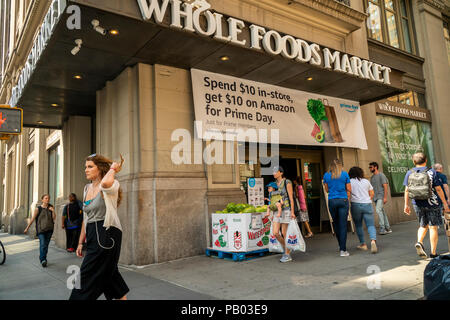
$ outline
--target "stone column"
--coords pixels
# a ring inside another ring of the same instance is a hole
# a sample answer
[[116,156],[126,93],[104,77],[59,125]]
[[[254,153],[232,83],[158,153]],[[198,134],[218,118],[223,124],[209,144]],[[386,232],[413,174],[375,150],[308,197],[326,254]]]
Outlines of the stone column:
[[57,217],[53,236],[58,247],[66,249],[66,235],[61,224],[62,210],[68,202],[68,194],[75,193],[80,201],[82,200],[84,187],[88,182],[85,178],[85,158],[90,155],[92,150],[91,141],[92,132],[91,127],[91,118],[82,116],[71,116],[64,124],[61,132],[62,136],[60,141],[62,149],[62,156],[60,160],[60,167],[62,178],[62,191],[61,195],[55,202],[56,213]]
[[450,93],[449,87],[450,79],[450,69],[447,56],[447,50],[443,30],[443,21],[441,11],[443,8],[443,1],[418,0],[413,2],[414,19],[415,23],[420,56],[425,57],[424,68],[424,74],[426,81],[426,97],[428,109],[430,109],[432,116],[432,130],[434,149],[437,162],[441,162],[444,166],[446,173],[450,173],[450,149],[448,146],[448,138],[450,135],[450,128],[448,125],[448,119],[450,119],[450,107],[449,109]]

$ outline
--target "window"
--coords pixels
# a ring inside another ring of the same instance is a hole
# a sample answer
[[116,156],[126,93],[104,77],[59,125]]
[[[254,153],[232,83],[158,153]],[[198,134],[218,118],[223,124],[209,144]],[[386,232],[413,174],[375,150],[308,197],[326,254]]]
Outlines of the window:
[[32,211],[31,213],[32,208],[31,207],[33,200],[33,194],[34,174],[34,163],[31,163],[28,167],[28,200],[27,207],[28,217],[31,217],[32,215]]
[[425,100],[425,96],[422,94],[413,91],[409,91],[409,92],[394,96],[388,98],[388,100],[412,106],[414,106],[426,108]]
[[60,194],[60,164],[61,146],[58,144],[49,150],[49,188],[48,187],[50,198],[50,202],[54,204],[57,198]]
[[368,29],[368,36],[371,38],[414,54],[413,36],[410,1],[408,0],[366,0],[366,11],[369,15],[367,23]]
[[33,128],[34,129],[30,129],[29,133],[29,137],[28,154],[32,154],[30,153],[34,152],[35,146],[35,129]]
[[448,58],[449,66],[450,64],[450,18],[444,16],[444,34],[446,45]]

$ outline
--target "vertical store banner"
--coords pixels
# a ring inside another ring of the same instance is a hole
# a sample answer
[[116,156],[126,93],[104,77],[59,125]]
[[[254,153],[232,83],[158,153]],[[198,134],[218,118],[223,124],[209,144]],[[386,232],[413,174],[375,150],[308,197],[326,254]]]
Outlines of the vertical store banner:
[[[249,141],[244,132],[249,129],[254,129],[259,140],[258,134],[265,134],[259,130],[279,129],[279,143],[284,144],[347,147],[367,149],[367,146],[359,102],[286,88],[195,69],[191,69],[195,115],[198,138],[206,140],[213,139]],[[270,131],[264,131],[269,140],[271,135]]]
[[378,133],[381,152],[383,171],[390,182],[390,187],[393,194],[399,194],[404,192],[403,181],[407,171],[414,167],[412,160],[412,155],[417,152],[423,152],[427,155],[429,167],[434,163],[434,153],[433,149],[430,124],[426,122],[378,114],[377,119]]

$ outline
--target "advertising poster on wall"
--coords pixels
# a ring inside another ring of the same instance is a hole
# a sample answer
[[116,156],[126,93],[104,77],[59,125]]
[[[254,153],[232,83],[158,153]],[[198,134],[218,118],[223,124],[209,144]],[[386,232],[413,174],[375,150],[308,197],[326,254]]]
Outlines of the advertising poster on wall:
[[249,178],[248,181],[248,204],[252,205],[256,207],[265,205],[264,204],[264,179],[262,178]]
[[403,180],[407,172],[414,166],[411,159],[413,154],[420,151],[426,153],[430,166],[434,161],[434,155],[431,134],[431,127],[429,123],[402,118],[382,115],[377,115],[377,122],[382,161],[383,172],[389,180],[392,194],[399,194],[404,192]]
[[198,138],[206,140],[210,139],[246,141],[246,136],[241,132],[253,128],[257,135],[263,130],[270,140],[270,129],[279,129],[279,144],[305,145],[347,147],[367,149],[367,144],[365,136],[360,107],[358,102],[291,89],[195,69],[191,69],[195,114]]

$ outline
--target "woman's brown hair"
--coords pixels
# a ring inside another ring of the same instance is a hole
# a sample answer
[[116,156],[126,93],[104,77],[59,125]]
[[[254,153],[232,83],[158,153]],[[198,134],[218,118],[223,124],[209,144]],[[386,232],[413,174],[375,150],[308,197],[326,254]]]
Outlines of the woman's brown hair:
[[332,177],[332,179],[339,179],[341,175],[342,171],[342,162],[338,159],[334,159],[330,164],[329,169],[331,173]]
[[[92,161],[98,167],[100,174],[101,178],[103,178],[107,173],[109,171],[113,161],[101,155],[97,154],[89,155],[86,159],[86,161]],[[119,187],[118,194],[117,206],[119,206],[121,202],[122,198],[122,191]],[[121,163],[122,166],[123,161],[123,157]]]

